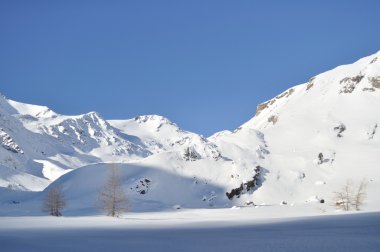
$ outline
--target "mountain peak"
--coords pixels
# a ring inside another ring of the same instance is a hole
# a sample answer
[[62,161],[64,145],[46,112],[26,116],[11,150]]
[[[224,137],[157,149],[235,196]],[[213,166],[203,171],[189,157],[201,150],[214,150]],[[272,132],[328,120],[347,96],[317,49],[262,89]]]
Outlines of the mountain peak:
[[46,106],[34,105],[33,104],[21,103],[13,100],[7,99],[6,99],[9,105],[13,107],[15,111],[16,112],[21,115],[31,116],[39,118],[55,117],[59,115]]
[[139,123],[149,123],[156,122],[173,125],[175,124],[168,119],[168,118],[158,115],[141,115],[143,116],[138,116],[134,118],[135,121]]
[[[271,99],[258,105],[255,116],[243,126],[248,127],[262,129],[273,126],[281,122],[284,114],[290,113],[290,111],[297,110],[297,113],[315,113],[320,110],[324,110],[327,113],[344,113],[339,111],[344,105],[347,109],[352,107],[353,111],[357,111],[366,106],[357,106],[358,100],[362,100],[360,103],[366,104],[372,100],[371,96],[380,96],[380,52],[363,58],[351,64],[343,65],[310,78],[308,82],[291,88]],[[312,111],[305,111],[306,107],[312,109]],[[300,106],[298,109],[293,106]]]

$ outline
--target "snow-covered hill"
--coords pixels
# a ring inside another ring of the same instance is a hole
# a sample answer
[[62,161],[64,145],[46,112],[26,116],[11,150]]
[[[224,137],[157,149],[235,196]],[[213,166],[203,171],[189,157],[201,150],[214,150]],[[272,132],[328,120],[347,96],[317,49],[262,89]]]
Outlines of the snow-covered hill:
[[[368,181],[368,192],[367,209],[379,209],[380,203],[376,194],[380,189],[380,171],[377,167],[380,161],[380,52],[348,65],[344,65],[311,78],[309,82],[294,87],[258,106],[254,117],[236,130],[219,132],[208,138],[183,130],[166,118],[155,115],[140,116],[129,120],[105,120],[96,112],[75,116],[60,115],[45,107],[21,103],[0,97],[0,187],[8,187],[0,196],[8,202],[10,198],[2,196],[9,190],[40,191],[54,180],[50,187],[60,185],[71,202],[68,212],[80,214],[96,212],[93,202],[107,174],[107,170],[114,162],[122,170],[124,186],[136,210],[150,210],[168,208],[178,205],[185,207],[221,207],[248,204],[253,201],[258,204],[315,204],[315,207],[325,209],[331,207],[332,192],[337,190],[348,180],[358,182],[364,179]],[[14,197],[22,198],[26,205],[35,205],[25,199],[23,192]],[[34,193],[33,200],[41,200],[43,193]]]
[[368,181],[369,199],[380,203],[376,195],[380,188],[380,171],[378,167],[380,160],[380,133],[377,128],[380,123],[380,52],[348,65],[344,65],[311,78],[308,83],[296,86],[257,107],[256,115],[250,120],[241,126],[238,130],[256,129],[263,133],[268,144],[270,173],[266,177],[266,183],[257,193],[256,198],[265,201],[269,198],[273,200],[297,201],[317,199],[331,199],[331,192],[338,189],[348,180],[355,182],[365,179]]

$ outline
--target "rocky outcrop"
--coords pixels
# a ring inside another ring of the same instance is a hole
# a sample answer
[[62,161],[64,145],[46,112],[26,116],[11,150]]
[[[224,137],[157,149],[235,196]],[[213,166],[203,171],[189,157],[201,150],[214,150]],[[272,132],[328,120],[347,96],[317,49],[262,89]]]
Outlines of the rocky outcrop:
[[373,139],[376,133],[378,126],[378,124],[375,124],[372,129],[372,131],[371,129],[368,133],[367,131],[368,138],[369,140]]
[[194,161],[200,158],[200,155],[193,149],[189,147],[187,147],[184,151],[183,157],[185,161]]
[[1,128],[0,129],[0,140],[1,146],[7,150],[8,150],[14,153],[19,153],[23,154],[24,153],[22,149],[17,145],[10,135]]
[[151,180],[146,178],[142,178],[140,179],[134,183],[130,189],[131,190],[135,191],[135,192],[140,194],[142,195],[147,194],[150,188],[151,182]]
[[334,127],[334,131],[337,132],[337,137],[343,137],[342,133],[346,130],[346,126],[342,123],[338,125],[339,126]]
[[278,120],[278,116],[273,115],[271,116],[267,119],[268,122],[273,124],[274,126],[276,124]]
[[226,192],[226,196],[231,200],[235,197],[239,198],[240,196],[241,195],[247,192],[252,192],[257,188],[260,183],[260,178],[262,174],[263,170],[264,169],[260,166],[256,166],[255,171],[256,172],[252,179],[244,183],[240,183],[242,184],[238,187],[233,189],[229,192]]
[[363,75],[356,75],[358,76],[351,77],[347,77],[343,78],[340,82],[343,86],[340,91],[339,93],[352,93],[355,89],[357,85],[364,77]]
[[294,88],[291,88],[281,94],[275,97],[275,98],[263,103],[259,104],[256,109],[256,113],[255,116],[257,116],[264,110],[275,103],[278,100],[282,98],[287,98],[292,95],[295,91]]
[[314,84],[316,77],[311,77],[313,78],[310,78],[307,84],[306,91],[307,91],[313,87],[314,85]]
[[375,76],[377,77],[368,77],[368,80],[369,82],[372,86],[374,88],[380,89],[380,76]]

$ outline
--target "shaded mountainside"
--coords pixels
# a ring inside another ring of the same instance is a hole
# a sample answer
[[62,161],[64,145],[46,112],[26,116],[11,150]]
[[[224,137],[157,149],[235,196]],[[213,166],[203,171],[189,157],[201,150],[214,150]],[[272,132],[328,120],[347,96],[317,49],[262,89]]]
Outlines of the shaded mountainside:
[[[166,118],[156,115],[139,116],[129,120],[104,120],[96,111],[78,116],[67,116],[58,114],[46,107],[19,103],[0,96],[0,187],[6,187],[8,191],[41,191],[48,185],[52,186],[60,185],[72,201],[67,212],[83,214],[97,211],[89,202],[94,200],[111,163],[117,163],[123,174],[124,187],[137,211],[169,208],[175,205],[187,207],[224,207],[236,204],[278,204],[283,201],[292,204],[320,204],[315,207],[328,207],[319,203],[331,200],[332,192],[339,189],[348,179],[356,182],[365,178],[368,182],[368,209],[377,209],[380,205],[376,195],[380,188],[378,163],[380,163],[380,135],[378,127],[380,121],[380,52],[349,65],[341,66],[311,78],[308,82],[289,89],[272,99],[258,106],[254,117],[236,130],[219,132],[208,138],[184,130]],[[28,201],[19,195],[28,206],[33,206],[33,200]],[[9,203],[9,197],[2,197],[4,205]],[[40,199],[45,192],[37,193],[36,199]]]

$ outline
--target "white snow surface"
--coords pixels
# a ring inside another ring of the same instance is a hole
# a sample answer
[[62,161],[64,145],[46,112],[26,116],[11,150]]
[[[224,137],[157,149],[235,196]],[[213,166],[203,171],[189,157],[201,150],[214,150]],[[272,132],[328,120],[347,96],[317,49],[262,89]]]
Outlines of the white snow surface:
[[[218,210],[181,210],[156,213],[128,214],[119,219],[95,216],[89,217],[0,217],[0,237],[1,251],[7,252],[64,251],[198,251],[332,251],[340,252],[363,251],[378,251],[379,246],[380,218],[379,212],[344,215],[340,214],[319,216],[299,217],[290,216],[280,219],[276,215],[269,218],[268,214],[261,215],[269,210],[262,208],[222,209]],[[277,214],[285,209],[275,209]]]
[[[106,178],[108,168],[115,165],[121,168],[125,190],[131,201],[132,211],[136,212],[165,210],[176,208],[237,208],[252,204],[277,206],[286,202],[288,206],[306,206],[321,211],[334,212],[332,196],[348,179],[358,183],[364,178],[368,184],[368,193],[364,210],[380,211],[380,200],[377,195],[380,190],[380,170],[376,168],[380,162],[380,59],[379,52],[349,65],[345,65],[315,76],[307,83],[293,87],[269,101],[258,106],[255,116],[236,130],[219,132],[208,138],[184,130],[168,119],[157,115],[140,116],[127,120],[106,120],[96,112],[75,116],[60,115],[46,107],[20,103],[0,96],[0,214],[9,216],[26,215],[41,215],[41,200],[49,188],[60,185],[69,201],[63,214],[74,216],[100,214],[93,203]],[[237,195],[230,194],[234,189],[240,189]]]

